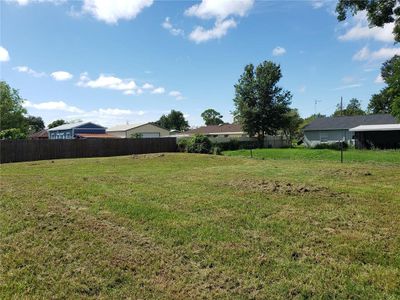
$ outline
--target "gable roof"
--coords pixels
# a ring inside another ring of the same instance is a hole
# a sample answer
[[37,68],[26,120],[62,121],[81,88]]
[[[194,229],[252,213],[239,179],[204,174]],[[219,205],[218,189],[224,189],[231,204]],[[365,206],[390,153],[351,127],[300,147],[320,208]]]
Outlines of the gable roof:
[[304,131],[327,130],[344,129],[348,129],[362,125],[392,124],[398,123],[395,117],[389,114],[373,114],[375,115],[353,116],[349,116],[329,117],[319,118],[313,121],[303,129]]
[[186,131],[184,134],[222,134],[227,133],[225,134],[234,133],[239,133],[239,134],[243,133],[243,131],[241,125],[235,124],[223,124],[221,125],[214,125],[204,126]]
[[46,129],[42,129],[44,130],[41,130],[37,132],[33,133],[28,136],[30,139],[43,138],[48,138],[48,131]]
[[127,124],[117,125],[107,129],[107,132],[111,132],[126,131],[136,128],[146,125],[152,125],[158,128],[165,130],[167,130],[150,122],[146,122],[148,123],[129,124]]
[[94,123],[92,122],[76,122],[78,123],[74,123],[64,124],[47,130],[49,131],[66,130],[72,129],[75,128],[80,127],[87,124],[92,124],[98,127],[104,128],[106,128],[102,126]]

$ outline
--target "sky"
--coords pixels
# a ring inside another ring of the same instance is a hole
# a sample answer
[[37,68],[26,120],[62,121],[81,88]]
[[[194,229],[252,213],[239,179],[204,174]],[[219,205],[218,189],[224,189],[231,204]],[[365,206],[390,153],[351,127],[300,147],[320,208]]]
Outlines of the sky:
[[379,74],[381,63],[400,52],[400,47],[394,43],[393,23],[381,28],[369,28],[365,14],[360,13],[342,22],[337,21],[335,13],[336,1],[315,0],[297,1],[213,0],[189,1],[121,0],[85,0],[79,1],[57,0],[1,0],[1,30],[0,49],[1,79],[18,90],[30,115],[41,116],[47,124],[57,119],[92,121],[104,126],[155,121],[162,115],[173,109],[182,111],[192,127],[204,125],[200,115],[205,109],[212,108],[220,112],[227,123],[232,121],[234,86],[248,63],[256,65],[267,60],[280,64],[283,76],[279,85],[293,94],[291,107],[298,109],[303,118],[315,113],[331,114],[342,97],[345,105],[355,96],[366,109],[370,97],[385,86]]

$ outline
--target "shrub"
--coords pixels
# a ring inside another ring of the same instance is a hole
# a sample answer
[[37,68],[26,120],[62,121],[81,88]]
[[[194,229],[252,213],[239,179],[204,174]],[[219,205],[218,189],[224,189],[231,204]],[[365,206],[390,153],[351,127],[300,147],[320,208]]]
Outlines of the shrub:
[[343,144],[343,150],[349,149],[347,148],[349,147],[348,144],[345,142],[337,142],[333,143],[322,143],[318,144],[312,148],[317,149],[326,149],[337,150],[341,150],[341,144]]
[[11,129],[7,129],[0,131],[0,139],[8,139],[12,140],[21,139],[25,139],[27,135],[18,128],[9,128]]
[[216,148],[217,145],[221,150],[222,151],[232,150],[247,149],[254,149],[259,147],[258,142],[259,141],[240,141],[237,139],[231,139],[227,142],[216,142],[213,144]]
[[205,153],[209,154],[211,152],[212,144],[209,138],[203,135],[196,135],[194,136],[188,140],[187,147],[187,152],[192,153]]
[[187,138],[181,138],[179,139],[178,139],[177,143],[179,153],[180,152],[188,152],[188,148],[187,150],[189,139]]
[[220,147],[218,146],[213,146],[212,151],[213,154],[216,155],[221,155],[222,153],[222,151]]

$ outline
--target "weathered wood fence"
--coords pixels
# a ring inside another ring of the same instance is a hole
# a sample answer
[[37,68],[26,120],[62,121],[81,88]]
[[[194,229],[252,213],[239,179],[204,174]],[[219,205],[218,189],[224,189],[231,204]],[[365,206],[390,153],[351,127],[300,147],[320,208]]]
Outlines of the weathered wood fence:
[[0,162],[3,163],[41,160],[68,158],[99,157],[114,156],[136,154],[167,152],[177,152],[176,138],[167,137],[164,138],[128,139],[82,139],[60,140],[0,140]]

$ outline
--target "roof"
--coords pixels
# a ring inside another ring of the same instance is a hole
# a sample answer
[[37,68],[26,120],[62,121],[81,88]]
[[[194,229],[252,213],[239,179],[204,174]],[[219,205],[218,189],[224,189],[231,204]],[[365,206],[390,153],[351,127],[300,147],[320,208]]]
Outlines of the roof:
[[48,138],[48,131],[44,129],[42,130],[41,130],[37,132],[30,134],[29,137],[31,139]]
[[117,125],[113,127],[107,129],[107,132],[113,132],[126,131],[143,126],[148,124],[152,125],[161,129],[164,129],[152,123],[148,122],[147,123],[131,124],[127,124]]
[[354,116],[349,116],[329,117],[319,118],[313,121],[303,129],[305,131],[322,130],[349,129],[361,125],[366,125],[389,124],[394,124],[398,123],[396,119],[392,115],[388,114],[376,114],[372,115]]
[[54,127],[50,129],[47,130],[49,131],[66,130],[67,130],[75,128],[88,124],[93,124],[100,127],[104,128],[106,128],[102,126],[94,123],[92,122],[75,122],[77,123],[72,123],[60,125],[61,126]]
[[182,134],[231,134],[235,133],[238,134],[242,134],[244,133],[242,129],[241,125],[235,124],[223,124],[221,125],[214,125],[204,126],[186,131]]
[[381,124],[377,125],[362,125],[349,129],[349,131],[359,132],[374,131],[395,131],[399,130],[400,132],[400,124]]
[[105,133],[104,134],[88,133],[80,133],[75,135],[78,137],[83,138],[118,138],[118,137]]

